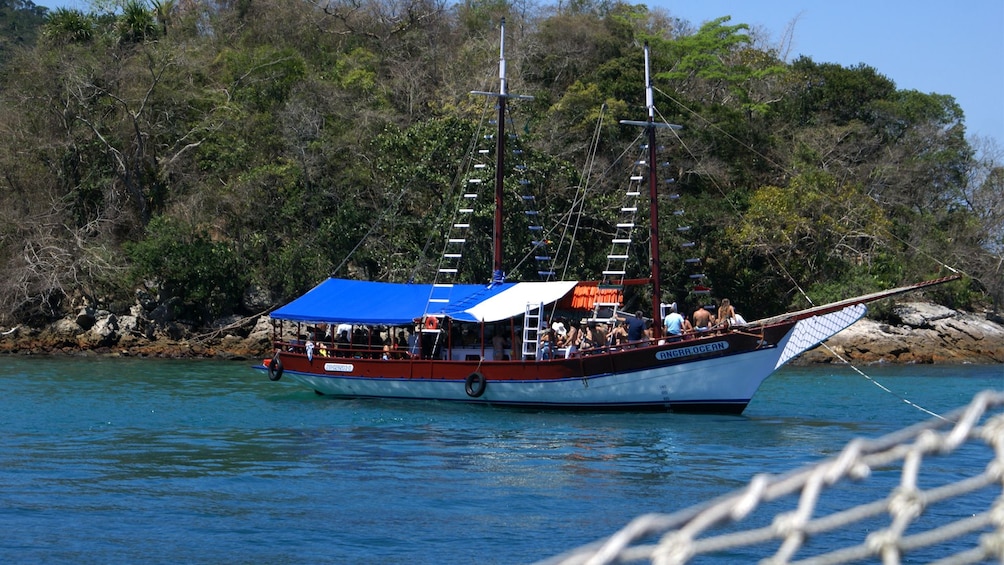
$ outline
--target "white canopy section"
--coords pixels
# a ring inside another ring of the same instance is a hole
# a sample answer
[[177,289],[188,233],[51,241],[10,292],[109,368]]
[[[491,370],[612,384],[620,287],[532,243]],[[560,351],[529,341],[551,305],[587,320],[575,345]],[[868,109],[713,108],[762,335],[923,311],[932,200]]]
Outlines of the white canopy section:
[[520,282],[498,294],[487,299],[464,311],[477,320],[483,322],[492,322],[499,321],[522,315],[526,312],[527,305],[548,304],[555,302],[563,297],[576,286],[577,281],[555,281],[551,282]]

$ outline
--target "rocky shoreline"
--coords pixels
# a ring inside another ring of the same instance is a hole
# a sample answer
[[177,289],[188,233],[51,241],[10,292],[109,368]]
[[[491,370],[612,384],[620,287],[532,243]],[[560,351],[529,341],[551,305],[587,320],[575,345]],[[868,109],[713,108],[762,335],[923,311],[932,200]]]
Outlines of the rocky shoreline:
[[[188,324],[161,316],[157,307],[146,309],[138,302],[126,315],[84,307],[74,316],[61,319],[43,328],[16,327],[0,332],[0,354],[25,355],[95,355],[164,358],[209,358],[238,360],[261,359],[271,355],[271,324],[266,314],[230,319],[203,333],[198,333]],[[957,311],[938,305],[920,302],[904,302],[892,308],[894,323],[862,319],[821,346],[800,356],[794,363],[803,364],[840,362],[841,358],[856,364],[888,363],[985,364],[1004,364],[1004,319]]]
[[924,302],[903,302],[892,308],[892,316],[897,323],[881,322],[865,317],[820,346],[802,355],[796,362],[801,364],[839,362],[841,358],[856,364],[890,363],[903,364],[915,363],[934,364],[985,364],[1004,363],[1004,325],[999,317],[962,312],[938,305]]

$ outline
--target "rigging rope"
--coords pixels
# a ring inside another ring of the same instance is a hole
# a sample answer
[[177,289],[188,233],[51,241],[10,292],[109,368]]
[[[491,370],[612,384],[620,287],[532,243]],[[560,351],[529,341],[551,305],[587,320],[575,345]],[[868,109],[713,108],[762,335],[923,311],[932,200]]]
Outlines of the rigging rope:
[[[652,88],[654,90],[700,122],[730,139],[745,149],[781,170],[786,169],[767,155],[763,154],[716,125],[669,94],[657,88]],[[949,265],[940,259],[904,240],[887,229],[880,228],[884,235],[902,244],[917,253],[929,259],[933,262],[955,274],[964,274],[971,277],[972,276]],[[712,182],[724,197],[724,192],[713,176],[709,175]],[[816,190],[815,193],[832,202],[836,202],[828,195]],[[852,215],[848,220],[855,223],[857,227],[864,229],[863,225],[857,222]],[[700,163],[700,160],[688,148],[688,154]],[[732,203],[733,208],[738,212],[735,203]]]
[[923,412],[931,416],[938,418],[942,420],[946,420],[946,418],[911,401],[899,395],[859,369],[852,363],[846,359],[824,342],[822,346],[836,358],[846,365],[861,376],[882,390],[894,396],[906,404]]
[[331,277],[339,272],[364,242],[368,240],[370,236],[383,221],[392,213],[396,212],[399,205],[407,189],[403,187],[393,202],[377,219],[370,227],[366,234],[361,238],[357,242],[349,252],[345,256],[332,272]]
[[[568,252],[565,257],[565,262],[561,271],[561,278],[564,279],[569,269],[573,249],[577,240],[577,234],[582,215],[581,213],[590,189],[591,173],[596,161],[603,122],[608,106],[603,102],[600,109],[599,115],[590,140],[590,150],[587,156],[585,172],[581,179],[576,191],[570,213],[575,214],[575,219],[568,245]],[[555,253],[558,258],[564,239],[565,233],[563,232]]]
[[[451,189],[456,192],[456,199],[453,203],[453,211],[450,224],[452,227],[456,222],[464,195],[463,179],[470,173],[474,153],[485,131],[484,125],[492,107],[491,99],[486,97],[481,109],[481,118],[478,122],[478,126],[473,131],[464,155],[465,160],[457,170],[451,185]],[[414,280],[419,270],[427,258],[427,251],[437,235],[437,231],[430,231],[426,243],[423,247],[421,256],[417,258],[416,265],[409,280]],[[438,268],[443,266],[446,252],[449,246],[449,236],[444,241],[443,248],[437,260],[436,282],[438,282],[439,272]],[[490,74],[484,81],[485,91],[490,81]],[[450,200],[444,198],[442,208],[445,209]],[[442,209],[440,215],[443,215]]]
[[[668,94],[658,89],[654,89],[688,113],[756,155],[780,169],[784,168],[768,156],[736,138]],[[823,342],[824,347],[839,360],[876,386],[907,404],[925,413],[938,418],[943,417],[900,396],[881,384],[874,378],[868,375],[852,363],[840,355]],[[806,292],[771,250],[767,248],[766,252],[769,258],[775,265],[795,287],[804,300],[811,306],[816,306]],[[887,235],[931,259],[936,263],[954,273],[960,272],[953,268],[904,241],[885,229]],[[726,198],[724,190],[712,174],[707,176],[711,182],[736,213],[741,213],[737,205],[732,199]],[[693,153],[679,135],[674,131],[680,143],[691,157],[700,162],[699,158]],[[816,190],[815,193],[832,201],[828,195]],[[857,223],[853,216],[848,219],[863,229],[862,225]],[[660,112],[659,117],[665,122],[665,118]]]

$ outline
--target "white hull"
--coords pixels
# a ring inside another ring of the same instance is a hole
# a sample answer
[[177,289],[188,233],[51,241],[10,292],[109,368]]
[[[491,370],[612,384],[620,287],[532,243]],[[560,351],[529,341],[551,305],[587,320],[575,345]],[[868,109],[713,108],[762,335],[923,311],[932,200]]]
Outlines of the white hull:
[[344,397],[478,402],[503,405],[562,407],[680,407],[691,405],[746,405],[764,380],[774,373],[782,348],[771,348],[742,354],[636,371],[571,379],[520,381],[489,381],[482,396],[475,399],[466,394],[464,380],[369,378],[345,376],[324,376],[286,371],[283,378],[300,383],[322,394]]

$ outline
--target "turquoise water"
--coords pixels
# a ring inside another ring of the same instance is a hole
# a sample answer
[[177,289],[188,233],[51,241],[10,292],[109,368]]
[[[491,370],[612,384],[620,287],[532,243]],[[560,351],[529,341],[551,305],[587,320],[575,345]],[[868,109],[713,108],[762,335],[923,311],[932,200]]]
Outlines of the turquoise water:
[[[0,376],[0,550],[1,562],[94,563],[526,563],[546,558],[612,533],[641,513],[676,511],[744,486],[755,473],[783,473],[838,452],[853,437],[877,437],[930,417],[844,367],[787,368],[767,381],[742,416],[533,412],[449,404],[335,400],[286,382],[272,383],[248,363],[119,359],[6,357]],[[1004,366],[908,367],[865,368],[866,372],[899,395],[941,414],[964,405],[981,389],[1004,389]],[[954,459],[927,466],[949,478],[975,463],[964,453]],[[870,492],[864,487],[842,488],[837,494],[844,499],[874,500],[888,492]],[[760,549],[740,559],[764,557],[777,548]],[[986,509],[954,508],[962,514]]]

